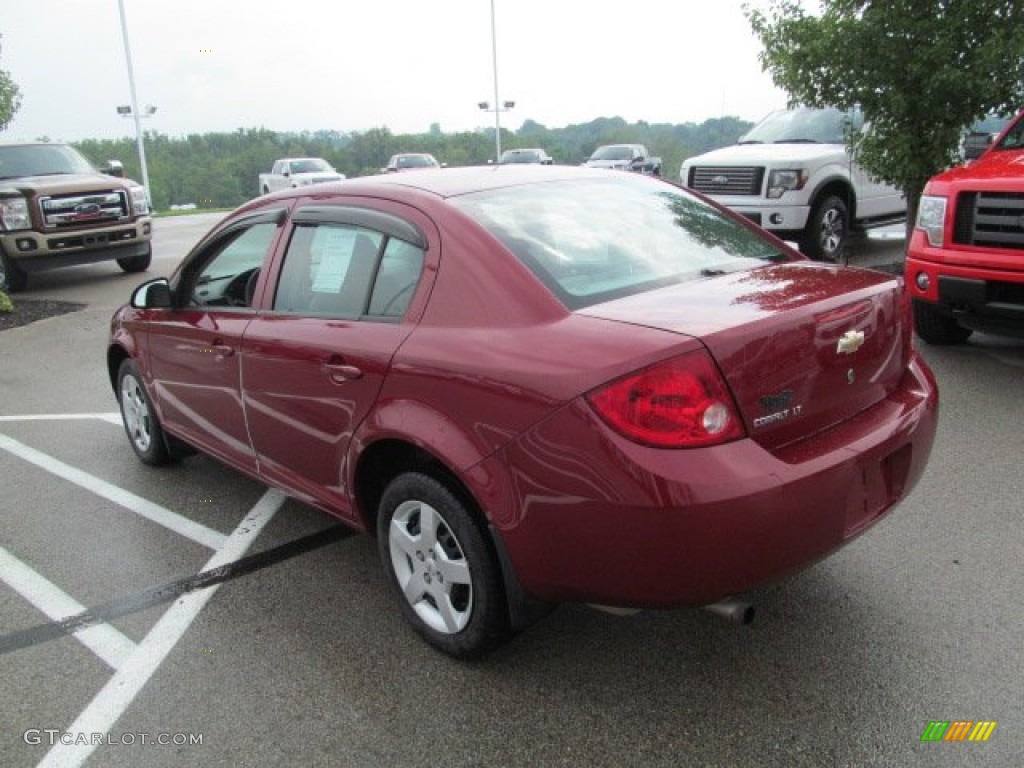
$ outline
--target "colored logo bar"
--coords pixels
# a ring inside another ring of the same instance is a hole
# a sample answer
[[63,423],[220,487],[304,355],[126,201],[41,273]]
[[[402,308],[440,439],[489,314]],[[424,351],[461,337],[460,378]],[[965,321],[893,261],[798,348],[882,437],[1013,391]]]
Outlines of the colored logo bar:
[[981,742],[987,741],[997,725],[997,721],[930,721],[919,739],[924,742],[953,741],[958,742],[968,741]]

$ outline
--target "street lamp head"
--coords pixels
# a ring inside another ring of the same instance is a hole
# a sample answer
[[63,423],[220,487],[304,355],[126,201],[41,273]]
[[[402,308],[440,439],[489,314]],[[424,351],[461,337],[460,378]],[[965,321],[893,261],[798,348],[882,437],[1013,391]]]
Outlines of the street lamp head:
[[503,104],[504,108],[509,109],[513,108],[515,105],[515,101],[505,101]]
[[119,105],[116,109],[118,114],[124,116],[130,115],[133,111],[129,105]]
[[144,115],[149,116],[153,115],[157,111],[157,107],[153,105],[147,105],[144,110]]
[[478,103],[478,107],[482,110],[486,110],[485,111],[489,109],[489,102],[485,101],[483,101]]

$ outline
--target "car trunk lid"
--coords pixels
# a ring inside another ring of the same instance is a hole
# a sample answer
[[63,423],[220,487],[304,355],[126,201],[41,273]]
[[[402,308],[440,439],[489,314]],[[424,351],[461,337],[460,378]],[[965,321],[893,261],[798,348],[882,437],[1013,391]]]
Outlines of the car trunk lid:
[[907,363],[909,340],[901,278],[879,272],[799,262],[772,266],[680,284],[582,309],[583,314],[699,337],[714,357],[735,398],[750,437],[767,447],[777,447],[813,434],[849,418],[886,397],[897,386]]

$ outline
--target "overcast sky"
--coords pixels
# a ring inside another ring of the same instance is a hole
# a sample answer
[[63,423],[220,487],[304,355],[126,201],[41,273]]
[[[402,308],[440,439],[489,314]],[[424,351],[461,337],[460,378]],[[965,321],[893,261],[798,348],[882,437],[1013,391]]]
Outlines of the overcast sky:
[[[139,105],[156,105],[156,115],[143,121],[143,128],[172,136],[260,127],[277,131],[330,130],[350,132],[385,126],[395,133],[421,133],[437,122],[446,133],[493,125],[495,115],[480,111],[478,101],[494,102],[490,0],[286,0],[276,3],[223,0],[124,0]],[[757,60],[760,47],[742,11],[742,0],[630,0],[620,5],[581,0],[495,0],[499,99],[515,101],[515,109],[501,115],[502,127],[516,129],[528,118],[552,128],[613,116],[656,123],[700,122],[727,114],[754,121],[785,104],[785,94],[774,87]],[[2,138],[7,140],[109,138],[134,135],[134,123],[117,115],[116,107],[131,100],[117,0],[0,0],[0,68],[7,70],[22,91],[22,106]]]

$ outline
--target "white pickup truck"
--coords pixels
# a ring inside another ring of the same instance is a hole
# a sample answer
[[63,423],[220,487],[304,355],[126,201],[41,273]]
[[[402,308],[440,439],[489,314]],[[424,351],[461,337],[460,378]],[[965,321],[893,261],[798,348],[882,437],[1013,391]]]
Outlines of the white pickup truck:
[[260,193],[264,194],[283,189],[341,180],[347,177],[343,174],[338,172],[325,160],[321,158],[283,158],[278,160],[273,164],[271,173],[259,173],[259,185]]
[[687,159],[681,164],[680,177],[683,184],[746,216],[783,239],[796,241],[804,254],[815,260],[834,261],[841,256],[851,231],[905,221],[907,204],[899,189],[873,180],[852,158],[846,147],[846,132],[863,130],[862,115],[833,109],[800,108],[773,112],[737,141],[737,144]]

